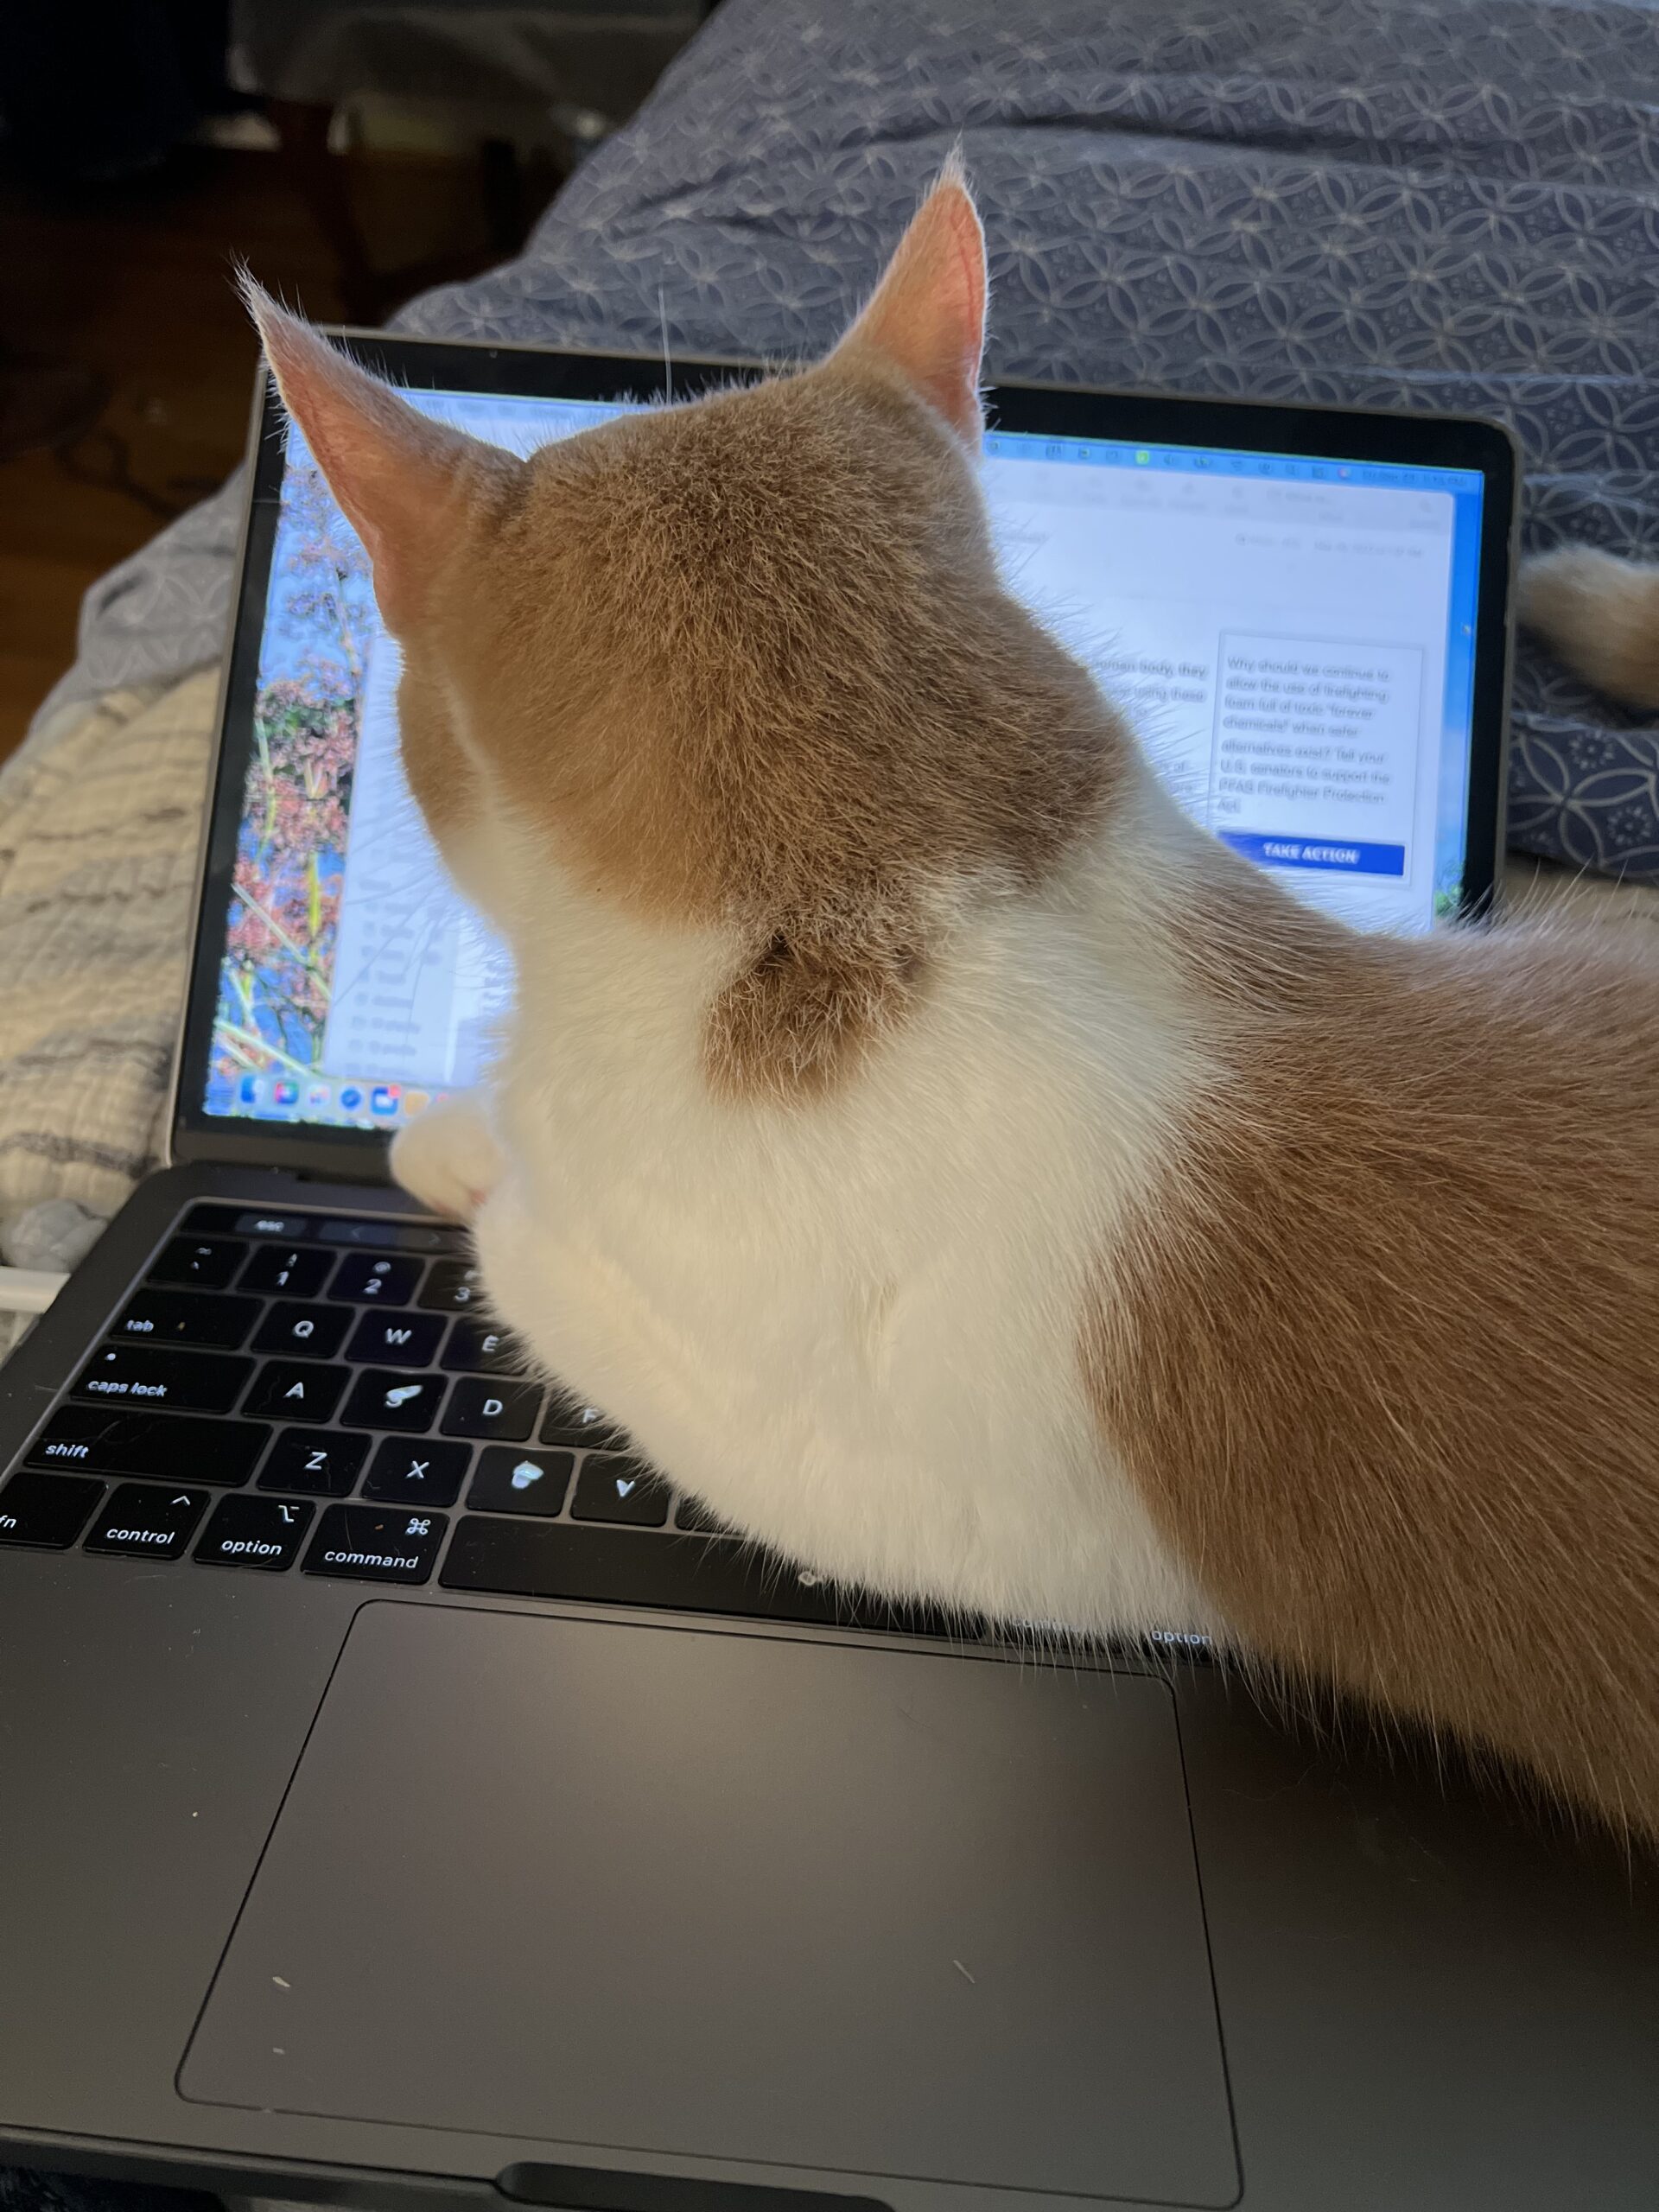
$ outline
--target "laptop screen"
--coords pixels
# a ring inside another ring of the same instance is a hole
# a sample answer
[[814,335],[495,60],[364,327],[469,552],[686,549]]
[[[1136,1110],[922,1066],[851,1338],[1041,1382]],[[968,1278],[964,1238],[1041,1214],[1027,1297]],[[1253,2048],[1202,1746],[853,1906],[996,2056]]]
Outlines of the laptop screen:
[[[1007,579],[1124,705],[1167,787],[1197,818],[1303,899],[1366,927],[1422,931],[1457,909],[1464,882],[1484,480],[1480,471],[1191,446],[1145,444],[997,429],[985,436],[984,483]],[[451,890],[402,775],[395,715],[400,654],[378,620],[365,557],[296,430],[289,430],[261,632],[253,715],[203,1104],[209,1116],[389,1130],[478,1076],[512,983],[505,951]],[[411,403],[479,437],[521,453],[610,418],[618,404],[585,400],[411,390]]]

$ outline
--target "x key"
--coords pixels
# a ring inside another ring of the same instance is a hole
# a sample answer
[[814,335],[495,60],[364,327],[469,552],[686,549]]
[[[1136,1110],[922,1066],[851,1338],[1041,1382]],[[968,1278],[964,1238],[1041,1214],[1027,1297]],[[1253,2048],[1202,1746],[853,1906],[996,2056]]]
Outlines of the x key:
[[363,1489],[365,1497],[415,1506],[443,1506],[453,1503],[458,1495],[471,1457],[471,1447],[464,1444],[421,1439],[389,1439],[379,1446]]

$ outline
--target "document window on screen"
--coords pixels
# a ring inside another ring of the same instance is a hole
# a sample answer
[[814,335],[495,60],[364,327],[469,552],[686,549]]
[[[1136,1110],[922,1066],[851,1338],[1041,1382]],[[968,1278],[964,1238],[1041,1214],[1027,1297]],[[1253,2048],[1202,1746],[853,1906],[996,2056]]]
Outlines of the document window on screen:
[[[983,482],[1008,584],[1089,664],[1126,710],[1170,790],[1198,820],[1304,898],[1364,926],[1422,930],[1457,906],[1466,810],[1482,481],[1479,473],[992,431],[986,437]],[[512,987],[505,952],[452,891],[403,777],[395,714],[400,654],[378,618],[365,558],[296,433],[290,430],[261,641],[254,716],[205,1102],[209,1114],[389,1129],[478,1076]],[[619,406],[587,401],[411,391],[413,404],[519,453],[605,421]]]

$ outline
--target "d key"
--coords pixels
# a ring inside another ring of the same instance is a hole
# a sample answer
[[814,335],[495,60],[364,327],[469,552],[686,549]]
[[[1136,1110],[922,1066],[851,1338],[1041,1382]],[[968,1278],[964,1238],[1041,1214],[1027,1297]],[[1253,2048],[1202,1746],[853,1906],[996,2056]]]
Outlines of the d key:
[[462,1377],[455,1382],[442,1427],[446,1434],[518,1442],[530,1437],[543,1395],[539,1384],[499,1380]]

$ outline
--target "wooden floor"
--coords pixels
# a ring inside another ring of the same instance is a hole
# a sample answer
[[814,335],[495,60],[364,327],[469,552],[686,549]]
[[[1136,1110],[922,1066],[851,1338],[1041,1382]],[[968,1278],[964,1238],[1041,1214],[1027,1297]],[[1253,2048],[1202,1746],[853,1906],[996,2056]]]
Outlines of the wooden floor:
[[[73,657],[78,603],[86,587],[227,474],[242,452],[257,351],[228,281],[232,257],[244,255],[260,279],[319,319],[341,314],[333,261],[276,155],[188,147],[162,176],[51,204],[14,186],[0,186],[0,349],[55,355],[92,365],[107,378],[112,394],[97,428],[65,453],[35,453],[0,466],[0,759],[16,745],[41,697]],[[476,177],[467,163],[384,156],[353,158],[353,187],[377,261],[397,267],[442,255],[474,270],[490,264]]]

